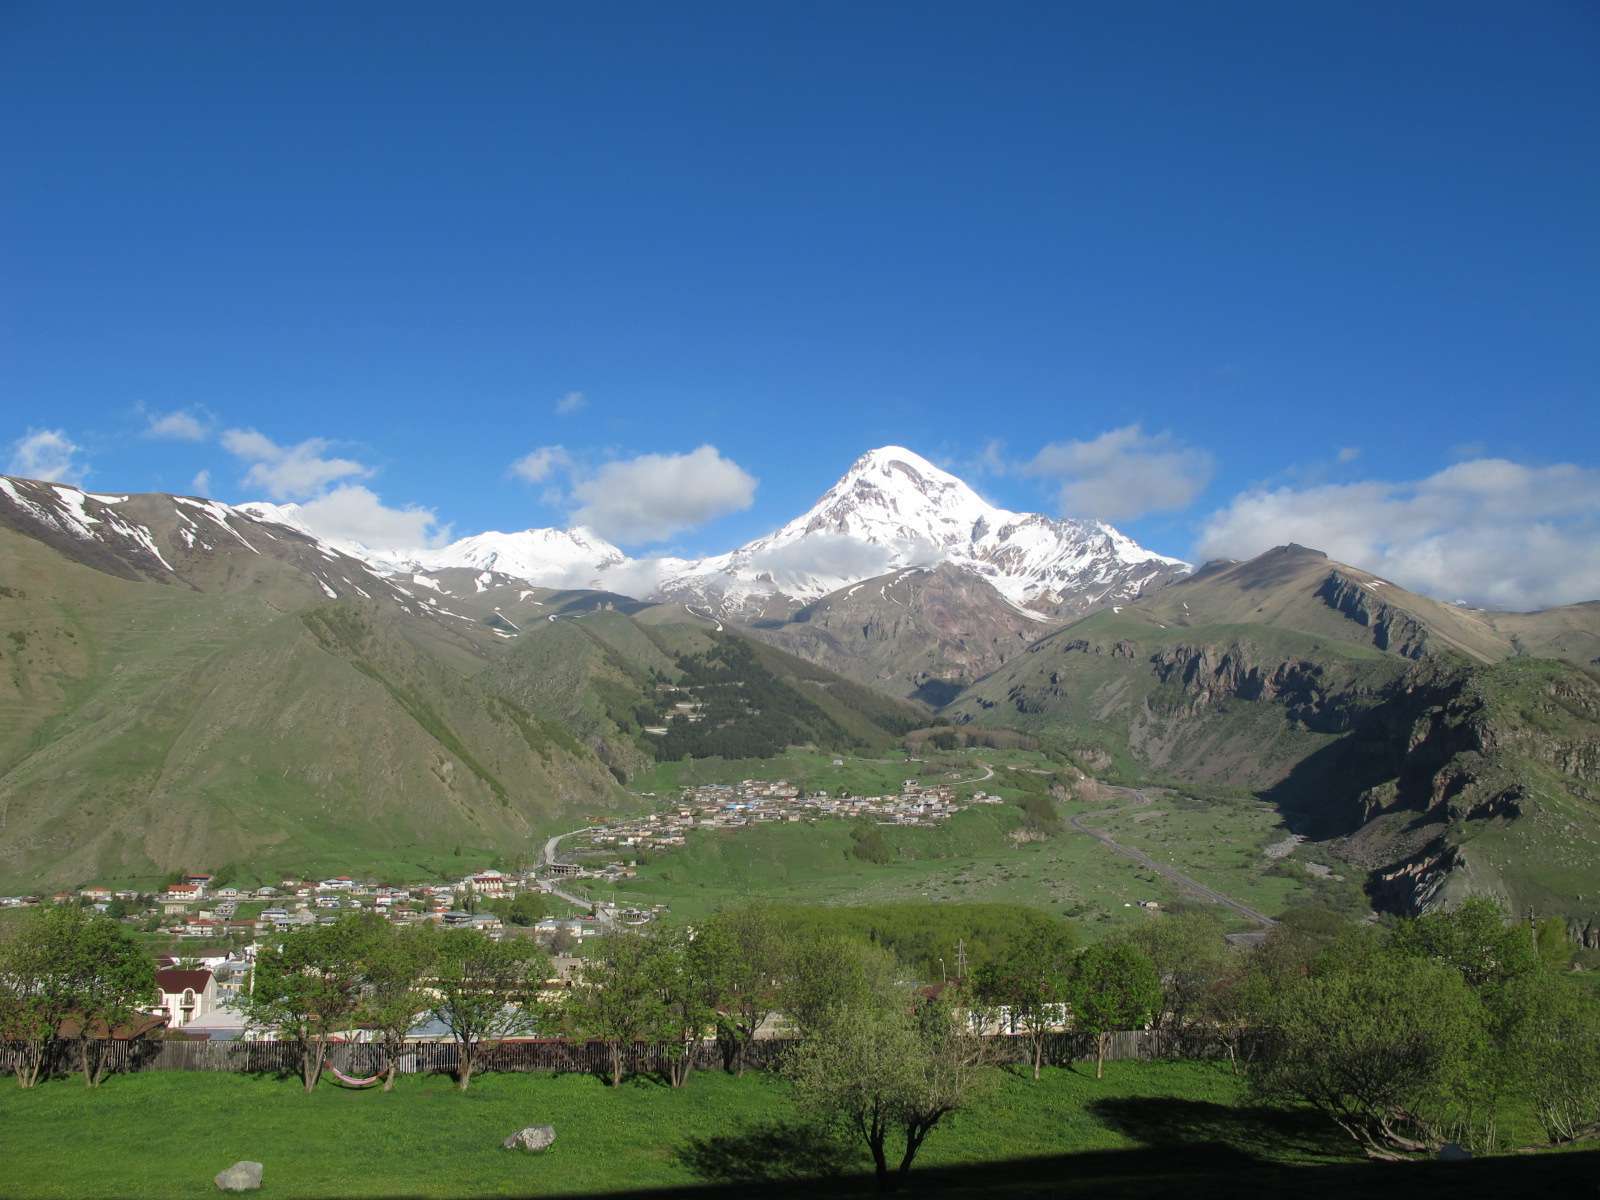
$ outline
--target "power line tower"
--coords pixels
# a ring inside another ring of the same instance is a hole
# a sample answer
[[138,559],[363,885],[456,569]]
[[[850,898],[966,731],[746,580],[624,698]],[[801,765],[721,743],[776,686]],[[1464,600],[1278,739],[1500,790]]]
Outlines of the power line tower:
[[964,945],[964,939],[958,939],[956,958],[957,974],[957,982],[965,981],[967,962],[967,957]]

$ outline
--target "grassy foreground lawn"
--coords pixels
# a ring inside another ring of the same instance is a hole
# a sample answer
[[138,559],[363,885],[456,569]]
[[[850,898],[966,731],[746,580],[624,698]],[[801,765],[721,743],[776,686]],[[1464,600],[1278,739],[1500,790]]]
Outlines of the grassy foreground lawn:
[[[206,1073],[166,1072],[110,1079],[97,1094],[70,1080],[55,1080],[31,1093],[0,1087],[0,1197],[214,1197],[211,1176],[238,1159],[265,1163],[263,1197],[460,1197],[636,1194],[661,1189],[703,1190],[719,1196],[872,1194],[871,1180],[852,1175],[869,1165],[853,1148],[833,1148],[798,1129],[785,1084],[769,1076],[697,1075],[680,1093],[641,1079],[612,1092],[592,1077],[485,1075],[463,1097],[442,1077],[408,1078],[394,1094],[346,1091],[326,1084],[308,1098],[293,1080]],[[1006,1073],[981,1103],[932,1135],[919,1156],[910,1191],[943,1196],[1201,1196],[1502,1195],[1509,1184],[1556,1186],[1570,1178],[1594,1178],[1597,1154],[1499,1158],[1472,1164],[1377,1165],[1358,1162],[1343,1139],[1301,1114],[1250,1108],[1239,1081],[1218,1064],[1111,1063],[1101,1083],[1084,1069],[1048,1069],[1039,1083]],[[524,1125],[554,1124],[558,1143],[542,1156],[501,1151],[499,1140]]]
[[[772,1148],[774,1128],[795,1121],[785,1084],[769,1076],[702,1073],[677,1093],[653,1081],[635,1080],[615,1092],[584,1076],[484,1076],[463,1096],[443,1077],[407,1078],[395,1093],[352,1092],[325,1084],[307,1098],[293,1080],[206,1073],[156,1072],[110,1079],[97,1094],[70,1080],[55,1080],[32,1093],[0,1086],[0,1193],[8,1197],[175,1197],[216,1195],[210,1177],[238,1159],[265,1163],[263,1196],[340,1197],[573,1195],[740,1181],[750,1184],[763,1172],[789,1178],[830,1162],[812,1145],[787,1163]],[[1039,1084],[1007,1074],[981,1105],[931,1136],[917,1162],[920,1168],[1143,1146],[1173,1104],[1231,1126],[1243,1092],[1235,1079],[1214,1065],[1113,1063],[1100,1084],[1082,1070],[1050,1069]],[[542,1157],[501,1151],[499,1140],[524,1125],[554,1124],[559,1141]],[[1277,1156],[1303,1162],[1345,1157],[1339,1141],[1298,1138]],[[833,1158],[845,1171],[870,1169],[864,1156]],[[1236,1132],[1257,1139],[1246,1118]]]

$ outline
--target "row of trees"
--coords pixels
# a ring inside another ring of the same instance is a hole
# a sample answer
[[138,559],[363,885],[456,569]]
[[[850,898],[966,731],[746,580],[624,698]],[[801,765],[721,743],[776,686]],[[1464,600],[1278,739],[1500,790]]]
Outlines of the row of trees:
[[1294,910],[1248,953],[1227,946],[1220,923],[1204,909],[1173,914],[1079,954],[1044,940],[978,974],[986,996],[1009,1006],[1023,1032],[1035,1035],[1035,1064],[1043,1035],[1064,1003],[1078,1029],[1094,1030],[1107,1014],[1115,1028],[1133,1025],[1151,982],[1140,959],[1152,966],[1159,991],[1148,1021],[1174,1053],[1201,1053],[1219,1045],[1263,1101],[1310,1105],[1347,1133],[1370,1156],[1388,1158],[1435,1150],[1449,1140],[1484,1150],[1503,1144],[1504,1113],[1531,1109],[1549,1143],[1562,1144],[1600,1134],[1600,996],[1571,975],[1570,949],[1544,927],[1512,923],[1492,900],[1474,899],[1455,909],[1380,925],[1354,925],[1325,909]]
[[106,1035],[136,1018],[155,996],[155,963],[118,922],[74,905],[37,910],[19,930],[0,944],[0,1042],[9,1043],[12,1069],[21,1087],[32,1088],[48,1068],[50,1050],[64,1034],[71,1033],[85,1085],[98,1086],[103,1073],[102,1053]]
[[[360,915],[294,932],[261,955],[245,1007],[251,1022],[300,1048],[304,1087],[316,1087],[330,1041],[362,1027],[386,1049],[388,1088],[419,1015],[435,1018],[457,1042],[458,1082],[464,1090],[496,1041],[536,1033],[594,1040],[609,1048],[609,1082],[620,1084],[636,1043],[666,1046],[670,1085],[684,1087],[708,1043],[715,1043],[727,1071],[743,1072],[754,1040],[778,1021],[795,1040],[782,1065],[801,1104],[856,1131],[887,1178],[905,1169],[938,1122],[979,1090],[998,1046],[978,1035],[1001,1020],[1029,1038],[1032,1075],[1038,1079],[1051,1035],[1065,1027],[1096,1036],[1098,1078],[1111,1030],[1150,1026],[1179,1054],[1220,1045],[1263,1100],[1314,1107],[1375,1157],[1405,1156],[1454,1140],[1480,1149],[1500,1145],[1502,1114],[1516,1107],[1534,1112],[1551,1144],[1600,1134],[1600,997],[1574,983],[1526,926],[1510,925],[1496,905],[1474,900],[1456,910],[1383,926],[1353,926],[1329,914],[1293,913],[1248,953],[1229,948],[1214,917],[1180,912],[1081,950],[1070,926],[1047,919],[1017,920],[1010,937],[973,937],[983,955],[969,982],[918,990],[908,980],[903,951],[921,960],[934,953],[933,931],[890,910],[806,923],[789,911],[759,905],[724,911],[696,928],[613,934],[592,949],[584,986],[547,994],[548,960],[531,941],[391,924]],[[63,1031],[75,1029],[80,1070],[90,1087],[99,1082],[98,1035],[130,1020],[154,995],[152,963],[116,922],[70,907],[39,911],[0,947],[0,1039],[10,1043],[18,1082],[32,1087]]]

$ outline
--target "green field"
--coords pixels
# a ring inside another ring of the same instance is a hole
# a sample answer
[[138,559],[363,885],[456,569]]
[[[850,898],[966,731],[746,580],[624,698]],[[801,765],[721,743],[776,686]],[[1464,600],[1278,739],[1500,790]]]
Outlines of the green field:
[[[860,904],[918,900],[996,902],[1031,906],[1080,921],[1089,937],[1149,918],[1137,905],[1146,899],[1168,906],[1184,897],[1168,880],[1067,826],[1066,818],[1123,804],[1052,801],[1060,827],[1047,836],[1024,836],[1024,813],[1013,805],[973,808],[935,829],[882,827],[883,837],[895,853],[891,862],[875,864],[853,854],[852,823],[835,820],[693,832],[682,849],[651,852],[640,860],[637,878],[616,885],[619,902],[670,905],[675,919],[698,919],[719,906],[756,897],[795,903]],[[1311,900],[1364,911],[1357,881],[1314,878],[1295,859],[1273,861],[1264,850],[1288,834],[1272,806],[1249,798],[1199,799],[1164,793],[1158,803],[1093,821],[1097,828],[1268,914]],[[662,800],[686,784],[786,778],[805,787],[877,792],[897,790],[903,778],[969,780],[957,791],[987,790],[1014,800],[1048,793],[1055,764],[1037,752],[980,749],[936,754],[923,763],[893,759],[846,759],[843,767],[832,767],[831,756],[799,751],[768,761],[701,760],[658,766],[650,781]],[[1244,927],[1240,919],[1225,911],[1219,913],[1231,927]],[[992,766],[993,777],[977,781]]]
[[[871,1192],[865,1156],[801,1128],[784,1083],[766,1075],[698,1074],[680,1092],[641,1078],[612,1091],[590,1076],[489,1075],[460,1095],[446,1077],[405,1078],[392,1095],[324,1086],[308,1098],[292,1079],[175,1072],[112,1078],[95,1094],[66,1079],[29,1091],[0,1088],[1,1193],[12,1200],[93,1197],[195,1198],[216,1194],[210,1177],[237,1160],[264,1163],[263,1197],[459,1197],[632,1194],[651,1189],[704,1189],[728,1196],[773,1192],[817,1195],[819,1175],[828,1194]],[[1251,1107],[1241,1082],[1220,1064],[1112,1063],[1099,1083],[1088,1069],[1047,1068],[1041,1082],[1002,1072],[987,1095],[934,1133],[919,1156],[911,1191],[944,1195],[1308,1195],[1433,1194],[1434,1184],[1456,1195],[1510,1194],[1507,1171],[1523,1189],[1593,1176],[1595,1154],[1507,1158],[1458,1167],[1358,1163],[1342,1134],[1307,1114]],[[542,1156],[500,1150],[499,1140],[526,1124],[554,1124],[558,1143]]]

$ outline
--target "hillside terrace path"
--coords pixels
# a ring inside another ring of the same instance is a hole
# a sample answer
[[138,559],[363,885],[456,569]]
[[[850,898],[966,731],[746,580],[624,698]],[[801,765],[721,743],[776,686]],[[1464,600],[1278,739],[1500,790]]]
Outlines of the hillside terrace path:
[[[1184,891],[1210,902],[1225,907],[1265,929],[1277,924],[1276,920],[1200,882],[1171,866],[1160,862],[1142,851],[1118,842],[1107,832],[1085,824],[1086,820],[1115,814],[1127,810],[1121,807],[1071,816],[1068,822],[1074,830],[1089,835],[1108,848],[1154,871]],[[1132,796],[1132,802],[1127,808],[1148,806],[1154,802],[1143,792],[1137,789],[1106,788]]]

